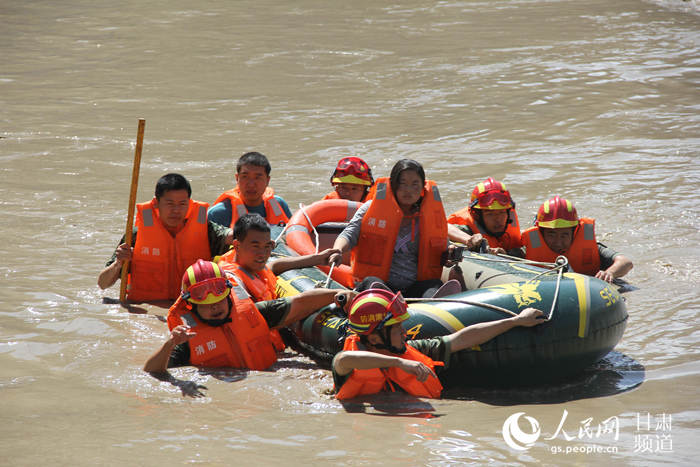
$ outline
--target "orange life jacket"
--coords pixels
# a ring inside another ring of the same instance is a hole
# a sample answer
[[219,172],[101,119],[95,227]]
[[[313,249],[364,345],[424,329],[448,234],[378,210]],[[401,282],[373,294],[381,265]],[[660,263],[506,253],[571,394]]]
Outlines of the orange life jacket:
[[[322,200],[335,199],[341,199],[340,196],[337,191],[334,190],[325,195],[322,199]],[[365,202],[370,199],[369,196],[369,190],[365,190],[365,193],[362,198],[360,202]]]
[[508,223],[505,231],[502,235],[498,237],[488,234],[481,230],[478,223],[473,219],[469,208],[464,208],[452,214],[446,219],[449,224],[464,225],[469,227],[473,234],[479,233],[487,240],[490,247],[495,248],[500,247],[507,251],[513,249],[522,247],[521,235],[518,218],[514,209],[509,209],[509,218],[512,222]]
[[[286,224],[289,219],[280,204],[274,196],[274,191],[271,187],[267,187],[262,197],[265,209],[267,222],[272,225]],[[217,204],[227,199],[231,201],[231,222],[230,227],[233,228],[238,218],[249,212],[241,197],[238,185],[234,189],[228,190],[223,193],[215,200],[214,204]]]
[[[350,376],[340,388],[336,388],[337,392],[336,399],[347,399],[363,395],[374,394],[385,390],[396,391],[392,383],[396,384],[409,394],[419,397],[439,398],[443,388],[438,378],[431,375],[423,382],[419,382],[415,376],[396,367],[361,370],[355,369]],[[405,353],[397,356],[405,359],[422,362],[432,370],[437,366],[443,366],[443,363],[434,361],[414,348],[408,345]],[[351,335],[346,338],[343,350],[347,351],[358,350],[359,335]]]
[[322,200],[335,199],[340,199],[340,197],[337,191],[334,190],[325,195],[322,199]]
[[[379,179],[372,189],[374,197],[370,206],[363,218],[358,244],[352,250],[351,259],[352,271],[357,281],[369,276],[376,276],[385,281],[388,280],[397,235],[404,215],[397,203],[389,185],[389,177]],[[437,185],[432,180],[427,180],[423,190],[423,197],[419,214],[419,246],[417,280],[439,279],[442,273],[442,254],[447,250],[447,225],[444,211]]]
[[156,198],[149,202],[137,204],[137,213],[135,223],[137,230],[133,256],[131,261],[128,288],[128,299],[136,302],[154,300],[175,300],[180,294],[182,276],[186,269],[198,259],[210,260],[211,254],[208,237],[207,216],[208,204],[190,200],[184,227],[173,237],[163,224],[155,207]]
[[[568,250],[564,254],[575,272],[594,276],[600,269],[600,257],[594,229],[595,220],[587,218],[581,218],[578,225],[575,230],[572,243]],[[540,232],[538,227],[532,227],[522,233],[522,237],[523,243],[526,248],[526,259],[545,262],[554,262],[556,258],[559,254],[550,249],[546,244]]]
[[275,350],[269,336],[269,327],[251,299],[240,285],[234,284],[230,295],[233,305],[230,316],[231,322],[218,326],[211,326],[201,321],[192,311],[191,305],[180,297],[168,312],[167,322],[170,330],[181,324],[186,324],[197,334],[189,339],[190,354],[190,363],[195,366],[208,367],[222,367],[245,368],[253,370],[265,370],[277,361]]
[[[218,263],[221,268],[235,275],[238,283],[243,285],[246,290],[252,297],[255,303],[262,301],[271,300],[278,298],[276,288],[277,278],[267,266],[261,271],[256,273],[252,273],[242,268],[239,264],[235,262],[235,250],[231,250],[222,256]],[[274,346],[277,351],[282,351],[286,347],[278,329],[270,329],[270,336]]]

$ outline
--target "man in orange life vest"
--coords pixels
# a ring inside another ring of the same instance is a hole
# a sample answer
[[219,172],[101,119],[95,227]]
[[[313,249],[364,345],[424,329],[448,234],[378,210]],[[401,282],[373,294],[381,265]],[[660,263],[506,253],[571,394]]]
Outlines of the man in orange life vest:
[[401,322],[409,318],[407,306],[400,292],[396,294],[382,289],[369,289],[358,294],[350,305],[348,319],[348,329],[353,332],[345,339],[343,351],[334,356],[332,368],[337,399],[347,399],[359,396],[400,389],[414,396],[437,398],[441,396],[442,386],[435,371],[436,367],[449,366],[451,355],[461,350],[482,344],[516,326],[532,327],[544,321],[542,312],[533,308],[527,308],[515,317],[471,325],[447,336],[408,341]]
[[489,177],[474,188],[472,192],[469,206],[460,210],[449,216],[448,223],[458,226],[458,231],[452,230],[448,231],[450,240],[467,244],[469,237],[479,234],[488,242],[490,254],[508,254],[512,256],[524,257],[519,224],[515,208],[515,204],[504,184]]
[[538,211],[534,227],[522,232],[522,238],[526,251],[526,258],[536,261],[554,262],[559,255],[564,255],[575,272],[592,276],[608,282],[625,275],[634,267],[631,260],[600,243],[596,242],[595,231],[595,220],[587,218],[579,218],[573,203],[559,196],[555,196],[541,205]]
[[[270,226],[260,215],[248,213],[238,219],[234,227],[233,238],[233,249],[221,256],[218,263],[221,268],[235,275],[238,283],[243,286],[255,302],[279,298],[277,291],[277,276],[287,270],[314,266],[326,263],[329,256],[337,250],[328,249],[317,254],[301,256],[289,256],[276,259],[267,266],[267,262],[274,247],[274,243],[271,239]],[[285,346],[279,333],[274,329],[271,334],[276,350],[283,350]]]
[[356,157],[343,157],[338,163],[332,175],[330,180],[335,189],[324,197],[323,200],[332,199],[346,199],[346,200],[362,202],[366,201],[370,189],[374,182],[371,170],[366,162],[360,158]]
[[340,295],[344,295],[344,300],[352,300],[354,292],[323,289],[313,289],[292,297],[254,303],[244,289],[237,284],[235,278],[210,261],[199,260],[187,269],[182,279],[182,295],[170,309],[167,320],[171,334],[164,343],[145,363],[144,370],[150,372],[163,372],[169,367],[192,365],[204,367],[227,367],[264,370],[276,362],[276,353],[270,337],[270,329],[290,325],[304,318],[316,310],[331,303]]
[[114,284],[119,278],[123,262],[130,260],[130,269],[127,296],[131,302],[166,300],[174,300],[180,295],[180,278],[187,267],[198,258],[208,259],[226,251],[233,240],[231,229],[207,221],[207,210],[208,204],[191,200],[191,185],[181,174],[170,173],[160,178],[155,186],[155,196],[150,202],[138,204],[132,245],[126,245],[124,237],[98,278],[98,285],[104,289]]
[[237,172],[235,176],[237,184],[235,188],[224,192],[215,200],[212,207],[209,211],[209,219],[220,225],[233,228],[238,218],[249,212],[260,214],[269,224],[280,225],[286,224],[291,216],[291,212],[285,200],[274,194],[274,190],[269,186],[271,167],[267,157],[257,152],[248,152],[239,158],[236,168]]

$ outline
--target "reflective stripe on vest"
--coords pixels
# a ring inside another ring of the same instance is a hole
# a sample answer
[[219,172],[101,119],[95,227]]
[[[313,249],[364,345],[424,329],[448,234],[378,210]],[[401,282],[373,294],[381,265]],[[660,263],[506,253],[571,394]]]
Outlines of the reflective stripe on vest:
[[282,210],[281,207],[276,198],[272,197],[269,201],[269,205],[271,206],[276,217],[278,217],[282,214]]

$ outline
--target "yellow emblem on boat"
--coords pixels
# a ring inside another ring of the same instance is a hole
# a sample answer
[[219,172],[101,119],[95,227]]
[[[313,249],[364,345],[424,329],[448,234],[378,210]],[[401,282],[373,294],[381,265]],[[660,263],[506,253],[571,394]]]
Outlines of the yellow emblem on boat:
[[541,295],[536,290],[540,282],[541,281],[527,281],[529,282],[517,283],[513,283],[502,285],[485,287],[488,289],[504,294],[513,295],[514,298],[519,307],[527,306],[542,300]]

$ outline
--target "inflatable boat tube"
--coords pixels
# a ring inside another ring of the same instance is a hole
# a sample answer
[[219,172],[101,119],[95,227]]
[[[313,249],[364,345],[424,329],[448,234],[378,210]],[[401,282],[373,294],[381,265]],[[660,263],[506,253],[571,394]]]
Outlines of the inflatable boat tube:
[[[333,199],[319,201],[298,210],[288,222],[285,240],[287,245],[294,251],[300,255],[307,255],[316,253],[321,246],[315,243],[316,235],[312,234],[321,224],[330,223],[344,223],[342,224],[335,224],[333,240],[346,223],[350,221],[359,207],[363,203],[340,199]],[[354,285],[354,281],[350,267],[346,264],[342,264],[333,268],[332,279],[351,289]],[[328,273],[330,268],[326,266],[318,266],[323,272]]]
[[[479,288],[439,299],[408,303],[410,318],[403,324],[410,339],[421,339],[450,334],[472,324],[501,319],[510,315],[489,306],[500,307],[518,313],[528,307],[539,308],[550,320],[533,328],[515,328],[475,348],[460,351],[452,355],[448,368],[440,375],[443,382],[451,387],[488,386],[507,387],[540,384],[559,381],[578,374],[585,368],[595,363],[612,350],[622,337],[628,318],[625,301],[613,285],[589,276],[565,272],[560,278],[556,272],[526,264],[510,264],[518,261],[503,261],[492,255],[469,254],[462,262],[462,268],[470,272],[469,285],[479,281]],[[332,358],[341,349],[347,320],[345,311],[331,304],[306,318],[295,331],[302,349],[329,365]],[[324,284],[327,276],[315,267],[286,271],[278,279],[278,288],[282,295],[294,295]],[[281,254],[289,254],[284,245],[278,245]],[[343,288],[338,282],[331,281],[331,288]]]

